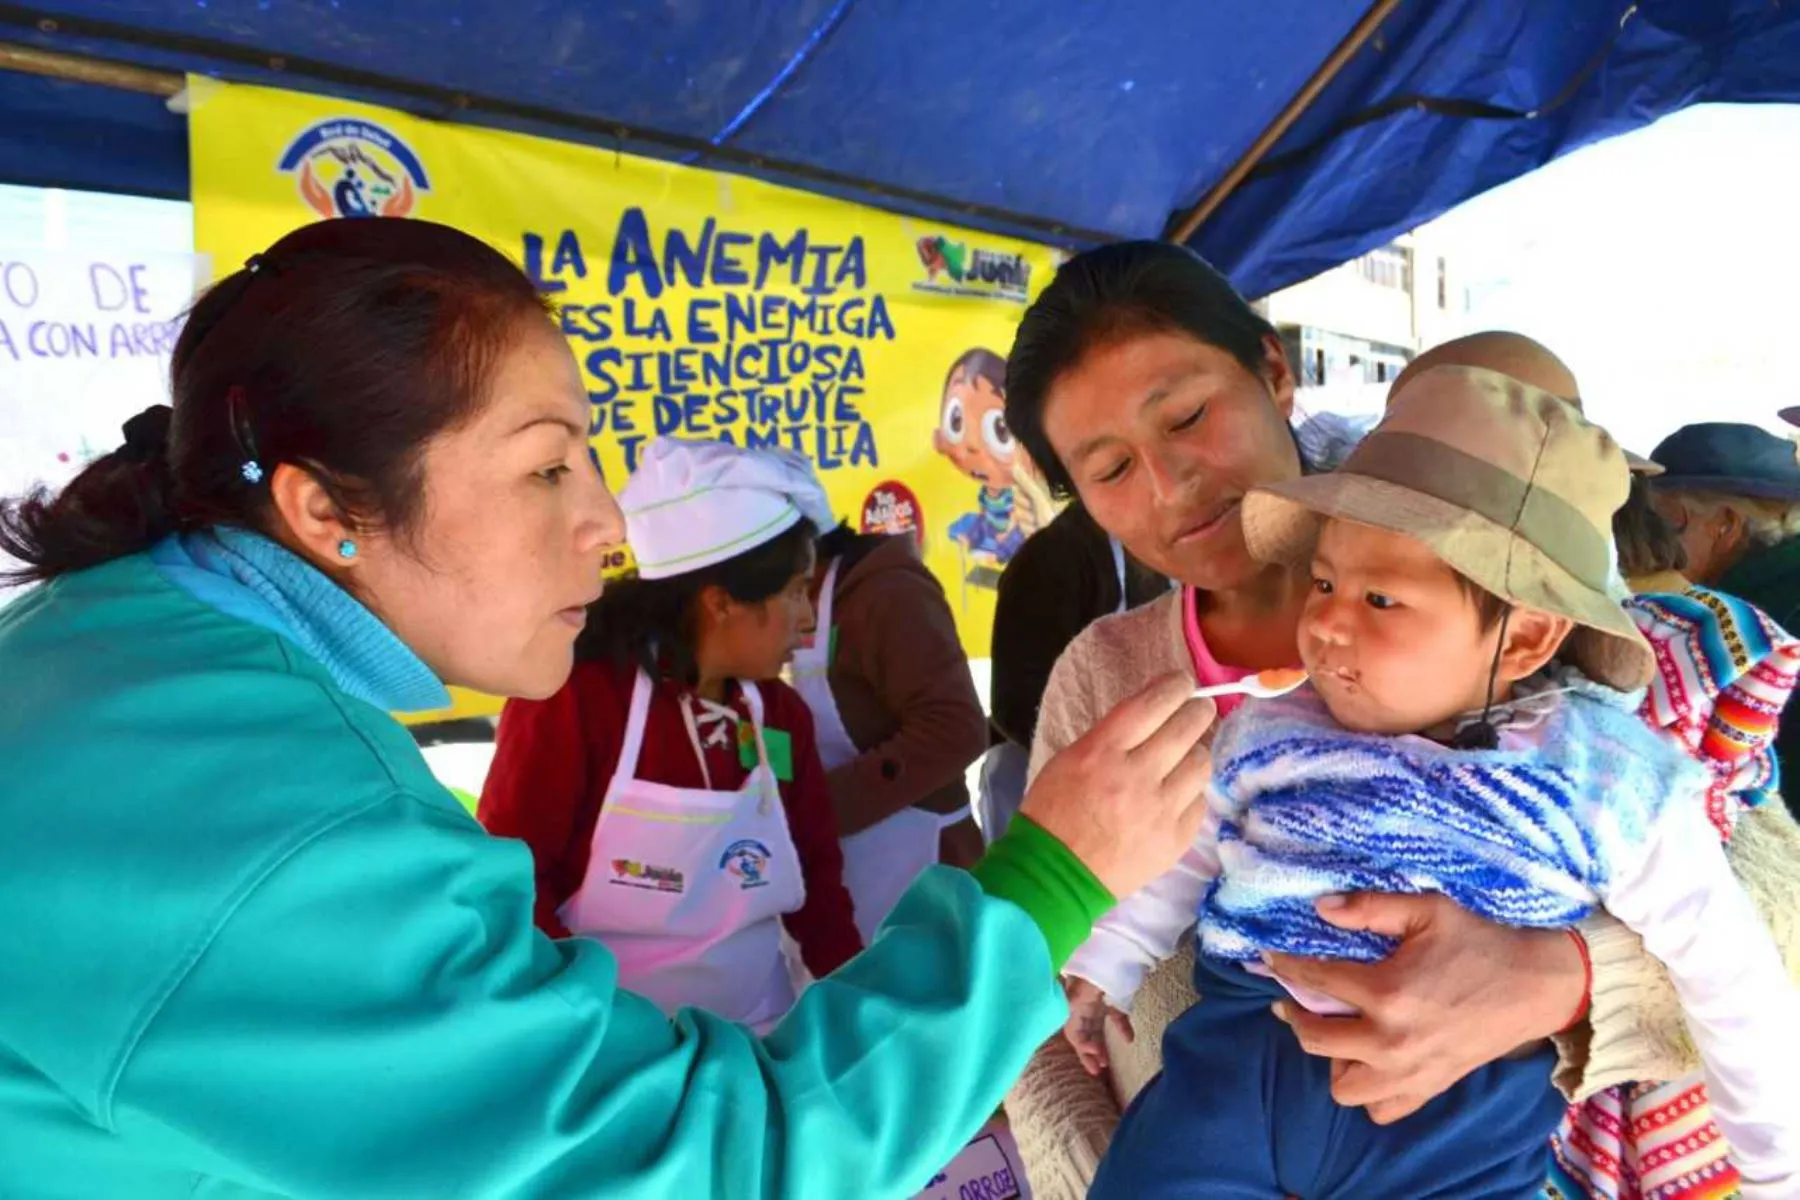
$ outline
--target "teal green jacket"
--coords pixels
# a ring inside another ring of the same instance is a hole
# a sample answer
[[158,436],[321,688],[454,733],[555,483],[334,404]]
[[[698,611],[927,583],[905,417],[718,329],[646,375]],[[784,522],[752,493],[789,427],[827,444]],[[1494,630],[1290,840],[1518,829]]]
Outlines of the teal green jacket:
[[919,880],[865,954],[813,988],[765,1041],[698,1011],[670,1018],[617,986],[614,959],[596,941],[547,939],[532,929],[532,866],[525,846],[489,837],[435,780],[388,705],[432,692],[437,682],[366,610],[277,546],[239,534],[230,555],[201,561],[165,547],[45,585],[0,613],[0,1196],[36,1198],[241,1197],[904,1197],[919,1188],[991,1114],[1033,1050],[1065,1019],[1054,968],[1105,904],[1104,893],[1057,842],[1032,825],[1005,839],[975,876],[937,867]]

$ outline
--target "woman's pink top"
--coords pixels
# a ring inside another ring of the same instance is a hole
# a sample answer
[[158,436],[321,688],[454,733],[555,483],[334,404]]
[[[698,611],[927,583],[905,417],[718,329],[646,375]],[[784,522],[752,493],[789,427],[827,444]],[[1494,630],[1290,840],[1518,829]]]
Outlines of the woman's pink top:
[[[1209,650],[1200,627],[1197,610],[1197,590],[1184,585],[1182,597],[1184,630],[1186,642],[1198,685],[1203,687],[1236,682],[1254,674],[1251,670],[1219,663]],[[1218,717],[1221,720],[1230,715],[1246,698],[1240,695],[1217,697]]]

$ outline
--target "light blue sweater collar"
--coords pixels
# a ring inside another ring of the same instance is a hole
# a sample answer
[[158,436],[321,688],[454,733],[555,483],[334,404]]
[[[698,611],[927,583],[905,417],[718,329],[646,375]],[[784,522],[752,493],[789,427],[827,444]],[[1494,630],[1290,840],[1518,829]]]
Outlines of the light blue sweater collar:
[[208,531],[168,538],[149,551],[152,562],[174,584],[217,611],[276,632],[321,664],[344,692],[390,712],[416,712],[448,707],[451,697],[430,669],[365,606],[303,559],[263,536],[234,528],[220,527]]

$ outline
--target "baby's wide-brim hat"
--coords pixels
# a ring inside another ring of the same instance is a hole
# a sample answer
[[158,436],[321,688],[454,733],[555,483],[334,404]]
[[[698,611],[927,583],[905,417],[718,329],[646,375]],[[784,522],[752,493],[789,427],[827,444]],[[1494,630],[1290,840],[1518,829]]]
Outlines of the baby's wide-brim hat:
[[1336,472],[1255,490],[1246,497],[1241,514],[1248,548],[1261,562],[1309,563],[1323,518],[1337,518],[1418,539],[1454,570],[1510,603],[1567,617],[1576,625],[1565,650],[1570,660],[1590,678],[1620,691],[1643,688],[1655,674],[1654,654],[1607,585],[1613,566],[1612,516],[1628,497],[1629,474],[1624,454],[1607,433],[1562,399],[1496,372],[1464,367],[1440,367],[1423,372],[1394,396],[1383,419]]

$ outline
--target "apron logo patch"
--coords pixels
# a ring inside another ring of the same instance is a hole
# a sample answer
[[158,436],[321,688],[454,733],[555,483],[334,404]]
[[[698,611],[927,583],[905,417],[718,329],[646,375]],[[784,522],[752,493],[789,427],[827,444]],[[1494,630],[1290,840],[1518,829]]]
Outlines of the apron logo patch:
[[753,839],[743,839],[733,843],[725,850],[719,862],[719,868],[739,879],[741,890],[767,886],[767,869],[771,856],[770,852],[764,844]]
[[613,859],[610,864],[613,872],[612,884],[640,889],[681,894],[685,888],[684,874],[678,869],[647,864],[628,859]]

